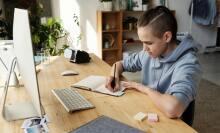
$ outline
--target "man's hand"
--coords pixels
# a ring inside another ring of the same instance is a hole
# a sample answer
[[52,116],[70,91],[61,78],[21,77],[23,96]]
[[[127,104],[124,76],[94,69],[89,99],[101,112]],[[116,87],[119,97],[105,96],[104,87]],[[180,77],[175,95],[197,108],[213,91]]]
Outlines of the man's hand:
[[142,84],[130,81],[126,82],[127,81],[120,81],[122,82],[122,86],[125,86],[123,87],[130,89],[128,88],[132,89],[136,89],[138,91],[143,92],[143,91],[146,86],[142,85]]
[[[106,79],[105,87],[112,92],[115,92],[119,90],[120,89],[120,85],[119,78],[123,71],[122,61],[120,61],[116,62],[115,64],[113,64],[110,75],[112,75]],[[115,79],[113,78],[114,76],[115,78]],[[115,81],[114,83],[112,82]]]
[[156,105],[164,114],[170,118],[176,118],[181,116],[184,111],[184,109],[182,103],[174,96],[167,94],[161,94],[161,93],[156,91],[152,89],[147,86],[145,86],[139,83],[133,82],[122,82],[122,86],[133,89],[137,90],[148,95]]
[[111,76],[106,79],[105,87],[112,92],[115,92],[119,90],[120,89],[120,85],[119,78],[115,77],[115,86],[112,86],[113,76]]

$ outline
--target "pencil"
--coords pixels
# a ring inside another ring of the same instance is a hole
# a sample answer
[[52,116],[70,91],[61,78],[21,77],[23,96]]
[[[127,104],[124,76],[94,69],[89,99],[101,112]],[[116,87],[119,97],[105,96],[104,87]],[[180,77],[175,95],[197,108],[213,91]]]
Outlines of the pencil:
[[111,83],[111,87],[113,88],[113,92],[116,84],[115,81],[116,83],[115,79],[116,67],[116,62],[114,65],[114,72],[113,79]]

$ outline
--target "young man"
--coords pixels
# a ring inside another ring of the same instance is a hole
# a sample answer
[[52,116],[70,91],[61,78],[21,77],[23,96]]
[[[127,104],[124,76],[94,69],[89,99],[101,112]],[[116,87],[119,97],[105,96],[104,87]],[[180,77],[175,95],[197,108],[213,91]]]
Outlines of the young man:
[[141,71],[142,81],[141,83],[131,82],[123,82],[123,86],[134,89],[146,94],[151,98],[154,103],[164,114],[170,118],[176,118],[180,117],[188,106],[190,102],[194,100],[196,95],[196,91],[201,75],[201,68],[197,58],[198,45],[194,42],[191,36],[187,36],[180,42],[176,40],[177,24],[176,20],[170,10],[165,7],[159,6],[148,11],[143,14],[138,21],[138,35],[143,44],[143,51],[138,52],[133,54],[122,61],[116,62],[116,86],[112,87],[111,82],[113,78],[113,72],[114,74],[113,66],[111,76],[107,79],[106,86],[109,90],[113,91],[117,91],[119,87],[119,77],[123,71],[135,72],[136,71]]

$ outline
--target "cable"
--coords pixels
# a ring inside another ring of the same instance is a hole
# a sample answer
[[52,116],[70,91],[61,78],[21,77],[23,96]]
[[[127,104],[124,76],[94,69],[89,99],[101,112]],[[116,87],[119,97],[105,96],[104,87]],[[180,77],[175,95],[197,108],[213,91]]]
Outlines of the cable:
[[13,58],[10,69],[7,80],[6,79],[5,85],[5,89],[7,89],[9,85],[11,73],[14,71],[16,64],[17,58],[15,58],[17,57]]
[[[1,57],[0,56],[0,60],[7,71],[8,71],[8,69],[6,65],[3,61]],[[7,51],[8,49],[7,48],[3,48],[2,50]],[[0,48],[0,50],[1,50],[1,49]]]

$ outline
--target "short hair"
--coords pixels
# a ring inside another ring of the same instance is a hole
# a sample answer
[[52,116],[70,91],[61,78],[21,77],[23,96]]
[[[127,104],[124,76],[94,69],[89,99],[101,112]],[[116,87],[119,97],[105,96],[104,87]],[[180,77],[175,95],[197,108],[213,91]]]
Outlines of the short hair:
[[170,31],[172,33],[172,37],[171,41],[175,41],[176,39],[177,27],[177,23],[176,19],[171,11],[167,8],[163,6],[158,6],[156,7],[151,9],[143,13],[143,15],[138,19],[137,26],[140,27],[150,26],[152,28],[154,36],[161,38],[166,31]]

